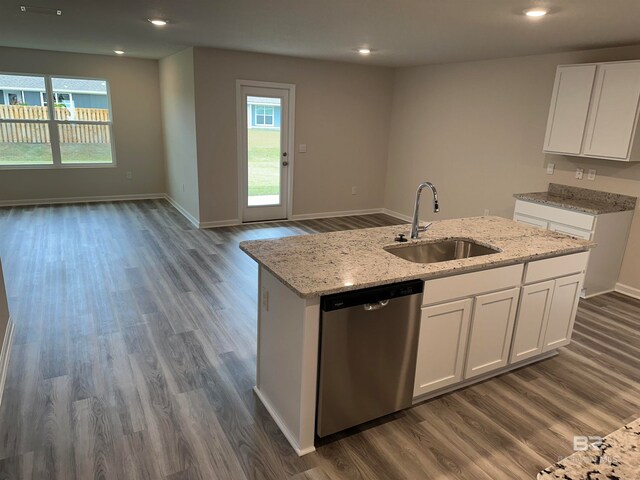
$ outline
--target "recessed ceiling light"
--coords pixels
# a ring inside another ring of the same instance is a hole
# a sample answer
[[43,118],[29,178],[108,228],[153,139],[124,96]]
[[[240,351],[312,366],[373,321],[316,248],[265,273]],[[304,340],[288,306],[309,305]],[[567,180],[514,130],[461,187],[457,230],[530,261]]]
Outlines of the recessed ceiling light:
[[531,8],[533,9],[528,9],[524,11],[525,15],[529,17],[535,17],[533,18],[545,16],[548,12],[548,9],[540,8]]
[[165,26],[168,22],[168,21],[160,19],[148,19],[149,22],[156,26]]
[[114,50],[114,53],[118,55],[123,55],[125,52],[121,50]]
[[358,48],[358,53],[365,56],[371,54],[371,49],[369,48],[360,48],[359,50]]

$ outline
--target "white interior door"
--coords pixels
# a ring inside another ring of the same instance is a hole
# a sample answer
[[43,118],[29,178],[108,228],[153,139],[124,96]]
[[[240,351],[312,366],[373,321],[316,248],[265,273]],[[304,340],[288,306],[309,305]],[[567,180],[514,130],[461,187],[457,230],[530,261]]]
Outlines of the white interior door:
[[243,222],[275,220],[288,218],[290,195],[290,176],[292,157],[290,138],[292,126],[291,109],[293,92],[292,87],[260,82],[238,83],[239,139],[240,183],[240,214]]

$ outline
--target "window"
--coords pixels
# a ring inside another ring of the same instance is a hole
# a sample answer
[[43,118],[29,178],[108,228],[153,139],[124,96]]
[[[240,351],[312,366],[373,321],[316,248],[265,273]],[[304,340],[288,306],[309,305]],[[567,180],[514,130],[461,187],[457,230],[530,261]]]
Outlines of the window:
[[255,108],[255,126],[274,126],[274,108],[270,106],[256,105]]
[[114,164],[111,117],[108,85],[107,80],[59,77],[40,75],[0,74],[0,168],[7,167],[15,168],[37,166],[59,167],[66,166],[101,166]]

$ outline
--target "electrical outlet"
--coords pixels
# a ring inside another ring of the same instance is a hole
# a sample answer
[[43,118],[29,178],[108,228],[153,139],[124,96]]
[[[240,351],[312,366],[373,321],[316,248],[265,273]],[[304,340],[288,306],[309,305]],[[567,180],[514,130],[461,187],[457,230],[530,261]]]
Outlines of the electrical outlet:
[[298,148],[299,153],[306,153],[307,151],[307,145],[305,144],[299,144],[299,150]]
[[133,177],[132,171],[126,171],[126,178],[128,179],[132,179]]
[[546,174],[551,175],[555,174],[554,173],[555,165],[554,163],[548,163],[546,169]]
[[583,179],[584,169],[582,168],[578,168],[576,169],[575,178],[581,180]]
[[587,180],[592,181],[594,181],[596,177],[596,169],[589,169],[588,172]]
[[356,186],[352,186],[351,193],[352,195],[356,195],[358,194],[358,190]]
[[487,208],[488,209],[484,209],[484,216],[489,216],[490,212],[491,211]]

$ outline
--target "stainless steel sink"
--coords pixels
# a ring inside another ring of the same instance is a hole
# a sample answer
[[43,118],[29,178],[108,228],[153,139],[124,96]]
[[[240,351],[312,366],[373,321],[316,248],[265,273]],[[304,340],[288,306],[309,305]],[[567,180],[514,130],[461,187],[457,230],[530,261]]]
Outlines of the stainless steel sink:
[[472,241],[459,239],[454,239],[435,242],[415,244],[406,246],[397,246],[385,247],[386,251],[403,259],[409,261],[416,263],[434,263],[452,260],[486,255],[498,253],[499,250],[476,243]]

